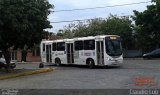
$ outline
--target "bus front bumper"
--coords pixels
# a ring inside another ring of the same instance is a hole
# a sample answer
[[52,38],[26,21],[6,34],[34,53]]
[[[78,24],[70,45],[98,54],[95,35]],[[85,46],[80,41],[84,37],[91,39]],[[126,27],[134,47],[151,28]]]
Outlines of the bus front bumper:
[[107,61],[105,65],[110,66],[121,66],[123,62],[123,60],[113,60],[111,61]]

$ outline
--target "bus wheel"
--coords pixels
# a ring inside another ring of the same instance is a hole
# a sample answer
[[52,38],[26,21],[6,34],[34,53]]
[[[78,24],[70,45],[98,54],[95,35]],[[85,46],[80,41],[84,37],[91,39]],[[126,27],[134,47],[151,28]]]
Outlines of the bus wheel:
[[55,59],[55,62],[56,66],[60,66],[61,64],[61,63],[60,59]]
[[43,68],[44,66],[43,62],[42,64],[41,62],[39,65],[39,68]]
[[91,59],[90,58],[87,62],[89,68],[92,69],[94,68],[94,61]]

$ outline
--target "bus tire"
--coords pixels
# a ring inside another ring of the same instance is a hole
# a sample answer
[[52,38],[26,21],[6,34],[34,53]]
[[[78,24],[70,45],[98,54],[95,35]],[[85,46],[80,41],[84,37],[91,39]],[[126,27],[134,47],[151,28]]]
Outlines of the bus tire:
[[61,64],[61,60],[58,58],[56,58],[55,61],[56,66],[60,66]]
[[94,62],[94,60],[92,59],[87,59],[87,64],[90,69],[93,69],[95,65]]
[[43,62],[42,64],[41,62],[39,65],[39,68],[43,68],[44,66]]
[[16,66],[16,64],[14,63],[9,67],[12,69],[14,69]]

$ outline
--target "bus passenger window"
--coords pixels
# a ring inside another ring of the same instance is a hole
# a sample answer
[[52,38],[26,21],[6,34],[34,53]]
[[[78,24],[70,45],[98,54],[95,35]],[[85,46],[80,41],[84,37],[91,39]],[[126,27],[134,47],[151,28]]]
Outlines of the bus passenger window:
[[84,43],[84,50],[94,50],[95,48],[95,40],[85,40]]
[[58,42],[57,45],[57,51],[65,51],[65,42]]
[[57,45],[58,44],[54,43],[52,45],[52,51],[56,51],[57,49],[57,47],[56,49]]
[[75,50],[83,50],[83,41],[75,41]]

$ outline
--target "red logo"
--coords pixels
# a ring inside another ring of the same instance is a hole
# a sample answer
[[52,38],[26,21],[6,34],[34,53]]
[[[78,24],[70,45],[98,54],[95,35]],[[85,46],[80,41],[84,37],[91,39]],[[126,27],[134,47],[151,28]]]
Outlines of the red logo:
[[156,87],[157,85],[156,78],[152,76],[138,76],[136,77],[135,77],[133,81],[134,81],[134,85],[137,86],[151,86]]

